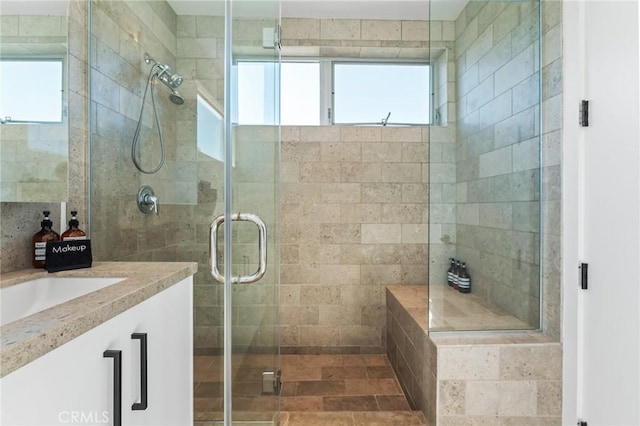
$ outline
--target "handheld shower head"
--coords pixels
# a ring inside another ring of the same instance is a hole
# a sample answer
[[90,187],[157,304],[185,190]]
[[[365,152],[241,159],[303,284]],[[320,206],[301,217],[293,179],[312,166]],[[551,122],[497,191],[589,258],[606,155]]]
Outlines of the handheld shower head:
[[171,94],[169,96],[170,101],[175,104],[177,105],[181,105],[184,104],[184,99],[177,90],[173,89]]

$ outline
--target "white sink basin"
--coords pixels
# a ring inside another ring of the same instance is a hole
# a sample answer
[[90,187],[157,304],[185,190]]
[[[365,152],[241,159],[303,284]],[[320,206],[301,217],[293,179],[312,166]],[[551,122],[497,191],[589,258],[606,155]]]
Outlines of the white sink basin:
[[0,326],[23,318],[46,309],[119,282],[126,278],[80,278],[58,277],[48,277],[29,281],[0,289]]

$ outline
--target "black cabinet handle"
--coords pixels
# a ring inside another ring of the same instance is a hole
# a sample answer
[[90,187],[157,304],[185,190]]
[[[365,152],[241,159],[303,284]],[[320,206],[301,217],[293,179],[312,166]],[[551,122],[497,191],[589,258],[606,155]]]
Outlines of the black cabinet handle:
[[121,426],[122,422],[122,369],[122,351],[118,350],[106,350],[103,354],[103,358],[113,358],[113,426]]
[[147,396],[148,385],[147,366],[147,333],[133,333],[131,336],[132,339],[136,339],[140,340],[140,375],[141,397],[141,401],[137,402],[132,405],[132,410],[146,410],[148,405]]

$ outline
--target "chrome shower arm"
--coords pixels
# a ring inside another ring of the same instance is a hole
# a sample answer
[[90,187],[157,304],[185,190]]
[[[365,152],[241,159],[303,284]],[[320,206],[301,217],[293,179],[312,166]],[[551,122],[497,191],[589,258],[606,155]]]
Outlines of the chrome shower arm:
[[152,62],[155,64],[159,64],[156,60],[147,53],[145,53],[144,56],[144,60],[146,64],[150,64]]

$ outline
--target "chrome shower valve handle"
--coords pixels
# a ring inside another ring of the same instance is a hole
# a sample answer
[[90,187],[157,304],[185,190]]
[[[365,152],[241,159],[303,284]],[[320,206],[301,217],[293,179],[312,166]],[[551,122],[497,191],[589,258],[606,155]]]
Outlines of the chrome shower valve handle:
[[159,199],[155,195],[154,191],[149,185],[144,185],[140,187],[137,196],[137,203],[139,208],[143,213],[148,214],[152,212],[156,215],[159,215]]

